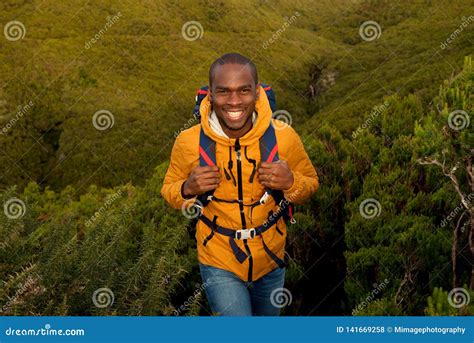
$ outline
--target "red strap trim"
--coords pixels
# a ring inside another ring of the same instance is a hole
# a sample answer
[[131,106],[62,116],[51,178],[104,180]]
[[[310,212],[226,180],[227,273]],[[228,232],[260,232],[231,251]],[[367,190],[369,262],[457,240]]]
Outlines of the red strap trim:
[[197,94],[208,94],[208,91],[206,90],[199,89],[198,91],[197,89]]
[[264,90],[266,91],[271,89],[271,86],[267,86],[269,87],[265,87]]
[[201,154],[205,161],[209,166],[214,166],[214,163],[209,157],[203,148],[200,145],[199,150],[200,154]]
[[278,147],[276,143],[275,145],[268,157],[266,162],[272,162],[275,155],[278,150]]
[[291,219],[293,216],[292,212],[292,208],[293,207],[289,206],[289,215]]

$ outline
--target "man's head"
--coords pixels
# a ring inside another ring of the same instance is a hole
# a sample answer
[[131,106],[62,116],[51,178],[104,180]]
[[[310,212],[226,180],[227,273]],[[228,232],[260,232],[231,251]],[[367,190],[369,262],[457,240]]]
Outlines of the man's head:
[[224,131],[229,137],[236,138],[240,137],[250,130],[252,126],[252,114],[254,111],[256,101],[259,95],[259,89],[257,88],[258,78],[256,66],[251,60],[237,53],[228,53],[218,58],[211,66],[209,72],[210,96],[212,106]]

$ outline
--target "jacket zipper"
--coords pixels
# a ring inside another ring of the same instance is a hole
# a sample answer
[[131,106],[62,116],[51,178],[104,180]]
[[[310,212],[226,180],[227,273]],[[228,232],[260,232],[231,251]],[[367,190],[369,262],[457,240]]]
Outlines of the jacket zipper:
[[[241,155],[239,138],[237,138],[235,142],[235,148],[237,159],[238,192],[239,206],[240,213],[242,225],[242,229],[246,229],[246,223],[243,202],[242,176]],[[249,263],[248,278],[248,282],[252,281],[253,262],[253,258],[246,239],[242,240],[248,256]]]

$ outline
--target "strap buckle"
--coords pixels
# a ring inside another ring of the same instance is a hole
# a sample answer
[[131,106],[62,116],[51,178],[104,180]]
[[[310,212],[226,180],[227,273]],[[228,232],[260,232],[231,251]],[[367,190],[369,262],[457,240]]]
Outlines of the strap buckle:
[[267,200],[270,195],[266,190],[265,192],[262,196],[259,201],[260,204],[265,204]]
[[255,228],[251,228],[249,229],[245,229],[237,230],[235,234],[235,238],[239,240],[247,239],[251,238],[252,239],[255,237],[256,233],[256,232]]

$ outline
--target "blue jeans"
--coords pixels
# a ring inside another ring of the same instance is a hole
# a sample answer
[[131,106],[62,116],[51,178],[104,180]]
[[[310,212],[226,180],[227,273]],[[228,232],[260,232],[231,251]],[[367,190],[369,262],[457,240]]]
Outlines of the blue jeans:
[[265,275],[256,281],[250,282],[245,282],[240,279],[233,273],[225,270],[200,263],[199,265],[207,298],[213,314],[225,316],[279,316],[281,306],[273,298],[278,297],[279,289],[283,288],[285,276],[285,269],[278,268]]

